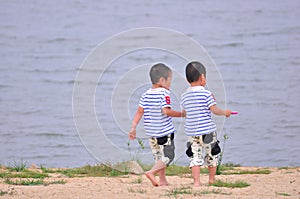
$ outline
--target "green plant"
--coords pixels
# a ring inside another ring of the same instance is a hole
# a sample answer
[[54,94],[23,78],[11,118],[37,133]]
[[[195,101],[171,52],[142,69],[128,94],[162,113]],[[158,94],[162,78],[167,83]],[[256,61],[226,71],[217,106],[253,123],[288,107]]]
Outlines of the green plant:
[[20,172],[14,173],[16,172],[10,173],[12,172],[6,172],[0,173],[0,178],[35,178],[35,179],[37,178],[42,179],[46,177],[49,177],[48,174],[42,173],[26,170],[22,171],[24,172]]
[[141,184],[142,182],[142,177],[140,175],[139,178],[138,178],[131,183],[135,184]]
[[13,162],[9,164],[9,170],[18,172],[25,171],[27,166],[27,162],[22,159],[19,161],[14,160]]
[[45,182],[44,184],[45,186],[53,184],[66,184],[66,181],[64,180],[57,180],[59,181]]
[[40,165],[40,168],[43,173],[54,173],[57,171],[53,169],[49,169],[47,168],[42,165]]
[[229,162],[227,163],[222,164],[222,166],[230,168],[239,167],[241,167],[241,165],[236,163]]
[[176,165],[173,164],[169,165],[166,169],[166,175],[171,176],[177,175],[190,174],[191,172],[189,168],[190,167],[184,166],[178,166]]
[[224,182],[220,180],[217,181],[210,186],[214,186],[219,187],[236,188],[242,188],[250,186],[251,185],[247,183],[242,181],[230,182]]
[[228,135],[225,133],[223,136],[224,141],[223,144],[223,148],[219,156],[217,168],[216,173],[218,175],[222,174],[221,173],[220,168],[222,164],[222,159],[225,149],[225,144],[227,139],[229,139]]
[[138,149],[135,154],[134,156],[132,153],[132,151],[130,145],[131,145],[131,141],[129,139],[127,143],[128,149],[128,150],[130,153],[131,159],[138,162],[140,164],[141,162],[139,158],[140,154],[142,153],[145,148],[145,146],[143,140],[139,138],[136,139],[139,145]]
[[114,169],[113,168],[110,172],[110,176],[113,177],[119,176],[119,172],[120,173],[118,170]]
[[28,186],[43,185],[48,186],[46,185],[57,184],[65,184],[66,182],[65,180],[61,180],[49,182],[44,182],[44,180],[42,179],[37,179],[39,180],[33,179],[25,179],[13,180],[9,178],[8,177],[5,181],[5,183],[12,185],[19,185]]
[[16,192],[14,187],[9,187],[8,189],[4,191],[2,190],[0,190],[0,196],[9,195],[14,195]]
[[128,190],[127,188],[128,192],[134,193],[138,193],[143,194],[147,192],[145,189],[136,189],[128,188]]
[[188,195],[198,196],[212,194],[226,195],[230,195],[233,193],[229,193],[223,192],[220,190],[212,190],[196,191],[192,191],[194,190],[190,187],[186,186],[181,186],[183,187],[177,188],[166,190],[167,192],[166,196],[174,196],[172,197],[177,198],[177,195],[190,194]]
[[277,194],[275,195],[286,196],[292,196],[290,194],[284,193],[274,192]]
[[0,190],[0,196],[2,196],[8,194],[8,193],[9,192],[5,191]]
[[167,192],[167,194],[165,195],[170,196],[175,196],[173,197],[177,198],[177,195],[184,194],[193,194],[192,188],[190,187],[183,186],[179,188],[177,188],[166,190]]
[[66,169],[58,170],[55,172],[61,173],[69,177],[82,177],[86,176],[91,177],[97,177],[114,176],[118,176],[128,174],[128,172],[124,172],[113,169],[111,165],[107,164],[100,164],[95,166],[87,165],[85,166],[80,168]]
[[5,180],[5,183],[12,185],[22,185],[26,186],[39,185],[43,185],[44,183],[44,181],[40,179],[38,180],[31,179],[21,180],[16,180],[14,181],[8,178],[8,179]]
[[197,192],[193,195],[197,196],[195,195],[200,195],[215,194],[226,195],[230,195],[233,193],[227,193],[223,192],[220,190],[215,190],[209,191],[211,190],[207,190],[205,191]]
[[266,169],[258,169],[256,170],[236,170],[232,171],[222,172],[223,175],[234,175],[232,174],[236,175],[251,174],[270,174],[271,172],[270,170]]

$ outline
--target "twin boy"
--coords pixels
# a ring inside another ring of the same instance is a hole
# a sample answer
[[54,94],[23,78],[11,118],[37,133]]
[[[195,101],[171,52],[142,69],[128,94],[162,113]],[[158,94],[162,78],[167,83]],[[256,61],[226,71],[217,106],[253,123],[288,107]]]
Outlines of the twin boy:
[[[209,184],[215,183],[215,178],[218,154],[220,153],[216,132],[216,126],[212,119],[212,114],[221,115],[228,117],[232,114],[230,110],[223,110],[216,105],[216,102],[211,92],[205,89],[206,81],[206,68],[199,62],[194,61],[187,64],[185,72],[187,80],[191,86],[181,95],[181,106],[183,110],[180,112],[171,109],[170,88],[172,77],[172,72],[170,68],[164,64],[161,63],[153,65],[150,71],[150,76],[153,87],[148,90],[141,96],[138,108],[132,122],[132,127],[128,135],[131,140],[136,139],[136,127],[143,116],[144,118],[144,127],[146,135],[149,136],[150,147],[155,161],[155,163],[151,170],[144,173],[154,186],[164,186],[168,184],[165,174],[166,168],[173,160],[175,156],[174,137],[175,129],[172,122],[172,117],[185,117],[185,131],[188,138],[186,154],[190,159],[190,165],[194,182],[194,186],[200,186],[200,168],[206,161],[209,171]],[[157,182],[155,176],[157,173],[159,177],[159,182]],[[203,158],[203,151],[205,148],[205,155]]]

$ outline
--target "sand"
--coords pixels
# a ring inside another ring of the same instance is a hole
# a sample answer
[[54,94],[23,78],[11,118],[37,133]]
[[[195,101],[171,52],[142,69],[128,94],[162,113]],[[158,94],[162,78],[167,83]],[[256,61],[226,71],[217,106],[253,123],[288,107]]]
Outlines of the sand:
[[[143,175],[130,174],[125,176],[113,177],[80,177],[70,178],[60,174],[55,174],[44,180],[50,182],[64,180],[66,184],[57,184],[28,186],[14,185],[9,185],[4,182],[5,179],[0,178],[0,186],[1,198],[54,198],[58,199],[73,198],[83,199],[90,198],[128,198],[132,199],[139,198],[196,198],[249,198],[253,199],[258,198],[295,198],[300,199],[300,168],[287,168],[283,169],[273,168],[263,168],[271,170],[271,174],[266,174],[218,175],[217,179],[230,182],[241,181],[247,182],[251,186],[244,188],[231,188],[208,186],[208,174],[201,174],[202,186],[194,188],[192,182],[191,175],[179,176],[166,176],[169,182],[169,186],[157,187],[152,186],[151,182]],[[259,169],[254,167],[237,167],[236,170],[254,170]]]

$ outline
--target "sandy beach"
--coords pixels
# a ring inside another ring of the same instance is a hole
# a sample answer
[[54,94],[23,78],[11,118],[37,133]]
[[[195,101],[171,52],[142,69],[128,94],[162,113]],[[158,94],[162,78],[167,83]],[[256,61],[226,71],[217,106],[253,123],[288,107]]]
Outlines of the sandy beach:
[[[32,186],[16,185],[10,185],[5,182],[5,179],[1,178],[0,185],[1,198],[65,198],[76,198],[80,199],[91,198],[154,198],[198,198],[202,197],[209,198],[300,198],[300,168],[268,168],[246,167],[235,167],[236,172],[264,169],[270,170],[271,174],[232,174],[226,175],[222,174],[217,176],[217,179],[225,182],[233,182],[242,181],[251,185],[243,188],[232,188],[208,186],[208,174],[201,174],[202,186],[198,187],[193,187],[192,182],[191,175],[187,174],[179,176],[166,176],[169,182],[169,186],[153,187],[148,179],[143,175],[130,174],[116,177],[75,177],[71,178],[59,173],[52,173],[50,177],[45,178],[45,182],[49,182],[49,185],[36,185]],[[54,181],[61,181],[66,182],[63,184],[50,184]]]

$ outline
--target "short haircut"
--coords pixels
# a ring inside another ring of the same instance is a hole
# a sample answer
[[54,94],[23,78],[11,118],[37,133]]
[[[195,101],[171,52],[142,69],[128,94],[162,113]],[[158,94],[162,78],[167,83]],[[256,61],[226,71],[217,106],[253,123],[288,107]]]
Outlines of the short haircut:
[[152,84],[154,84],[158,83],[159,80],[162,76],[165,80],[166,79],[170,76],[170,73],[172,73],[171,69],[169,67],[162,63],[158,63],[158,64],[153,65],[151,69],[149,75],[150,73],[150,76]]
[[196,82],[203,73],[206,78],[206,70],[204,66],[199,62],[195,61],[188,63],[186,67],[186,78],[189,83]]

